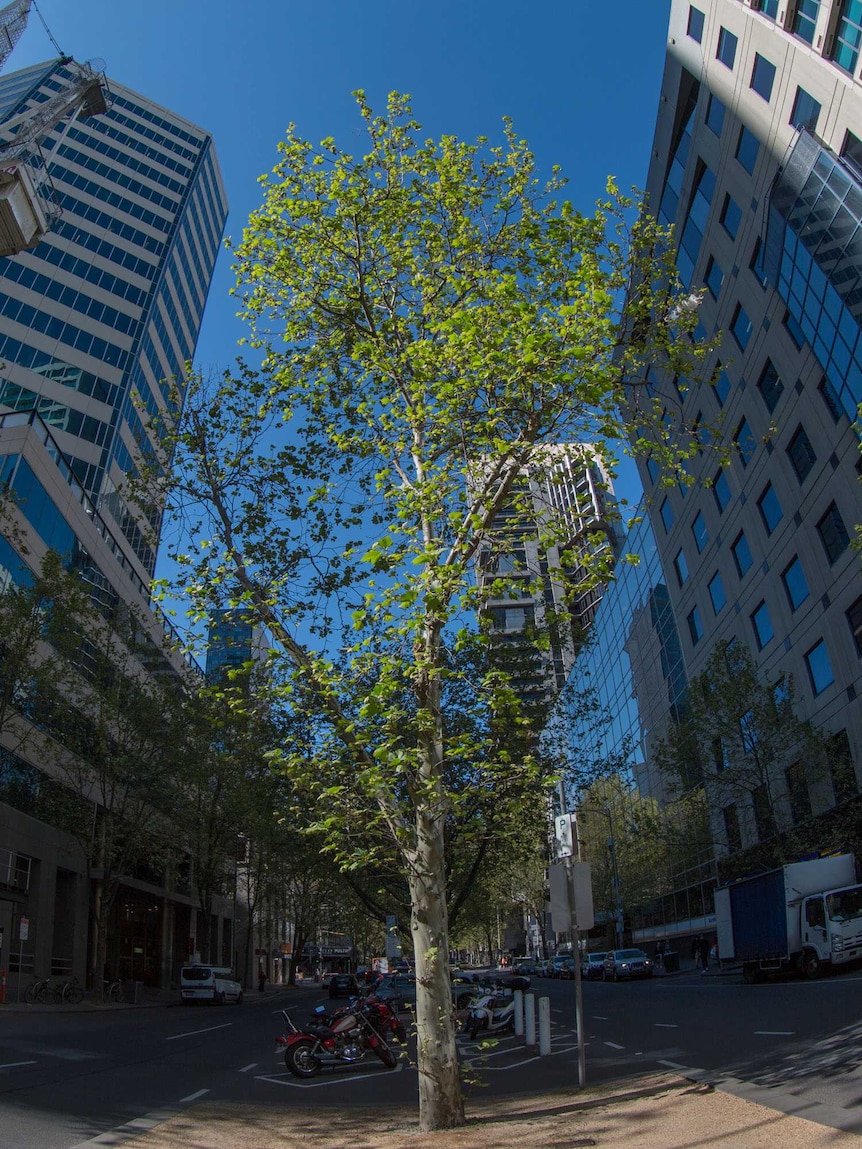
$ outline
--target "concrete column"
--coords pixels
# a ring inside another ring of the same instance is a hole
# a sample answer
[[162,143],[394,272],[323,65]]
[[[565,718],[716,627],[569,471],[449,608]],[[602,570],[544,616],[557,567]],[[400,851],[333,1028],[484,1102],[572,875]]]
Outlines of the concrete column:
[[541,1056],[549,1056],[551,1052],[550,1013],[550,1004],[548,996],[539,997],[539,1052]]
[[524,994],[522,990],[518,989],[514,991],[514,1034],[519,1037],[524,1037]]
[[527,993],[524,998],[525,1014],[525,1044],[529,1047],[533,1047],[537,1044],[535,997],[534,993]]

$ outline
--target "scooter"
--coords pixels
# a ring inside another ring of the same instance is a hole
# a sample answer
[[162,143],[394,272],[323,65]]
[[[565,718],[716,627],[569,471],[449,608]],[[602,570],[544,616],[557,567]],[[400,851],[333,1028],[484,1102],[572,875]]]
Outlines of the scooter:
[[474,1041],[480,1032],[488,1034],[510,1031],[514,1031],[514,1015],[515,1005],[513,992],[498,988],[482,990],[470,1003],[467,1017],[464,1023],[464,1030]]

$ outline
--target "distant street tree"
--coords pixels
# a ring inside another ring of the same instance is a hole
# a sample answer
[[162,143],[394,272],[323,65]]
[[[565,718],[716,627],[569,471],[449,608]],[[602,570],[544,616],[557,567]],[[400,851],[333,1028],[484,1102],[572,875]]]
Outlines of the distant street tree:
[[[539,548],[559,548],[581,591],[607,575],[606,535],[553,509],[539,517],[522,477],[538,469],[556,485],[554,445],[588,443],[606,458],[627,429],[620,413],[654,368],[691,379],[699,374],[695,308],[680,308],[667,234],[614,187],[590,217],[557,198],[565,185],[557,170],[540,186],[529,149],[506,121],[500,145],[462,143],[452,136],[422,143],[406,97],[392,95],[385,115],[377,116],[358,93],[367,153],[355,158],[327,139],[316,148],[290,127],[274,172],[263,179],[264,200],[236,249],[239,298],[263,365],[226,374],[217,386],[187,380],[184,414],[172,442],[171,503],[189,513],[187,540],[175,555],[200,615],[227,601],[242,606],[271,636],[292,706],[314,717],[319,829],[341,867],[360,868],[374,859],[363,836],[372,830],[396,849],[409,890],[416,967],[420,1126],[424,1132],[464,1122],[449,981],[446,827],[472,805],[476,795],[540,773],[529,725],[507,673],[489,666],[471,686],[478,722],[453,730],[444,707],[445,690],[459,678],[457,652],[476,641],[475,613],[507,584],[504,578],[477,583],[474,572],[484,548],[506,549],[493,525],[503,509],[534,521]],[[648,402],[639,407],[637,441],[671,462],[679,448],[661,432],[661,412]],[[525,729],[519,752],[495,736],[503,716]],[[286,746],[282,763],[309,778],[307,753],[297,762]],[[459,786],[455,761],[468,771]]]

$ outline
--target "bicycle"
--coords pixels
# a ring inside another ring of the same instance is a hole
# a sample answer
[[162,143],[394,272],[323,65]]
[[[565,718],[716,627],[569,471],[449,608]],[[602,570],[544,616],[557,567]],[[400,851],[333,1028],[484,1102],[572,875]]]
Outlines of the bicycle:
[[103,983],[103,997],[106,1002],[115,1003],[123,1003],[124,999],[123,982],[119,979],[113,980],[105,980]]
[[72,977],[63,983],[58,989],[58,994],[57,999],[65,1004],[78,1004],[83,1000],[84,992],[76,977]]
[[51,989],[50,982],[48,978],[41,979],[37,978],[25,989],[25,1003],[30,1004],[44,1004],[50,1000]]

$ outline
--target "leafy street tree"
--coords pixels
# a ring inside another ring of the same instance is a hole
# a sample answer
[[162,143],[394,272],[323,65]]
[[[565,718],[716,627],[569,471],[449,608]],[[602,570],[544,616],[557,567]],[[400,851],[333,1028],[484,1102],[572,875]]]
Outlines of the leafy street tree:
[[[397,853],[409,890],[418,986],[420,1127],[425,1131],[459,1125],[464,1119],[450,1001],[446,831],[475,793],[538,770],[527,722],[506,674],[489,666],[472,686],[478,720],[466,732],[449,727],[444,692],[459,676],[457,653],[475,639],[475,612],[504,584],[473,577],[484,550],[506,546],[492,528],[502,508],[533,519],[540,548],[557,547],[582,588],[603,575],[604,540],[549,506],[538,518],[523,476],[540,471],[554,484],[554,445],[588,443],[605,456],[626,431],[620,413],[651,367],[692,378],[698,373],[699,351],[689,338],[696,309],[675,305],[677,286],[663,231],[610,184],[607,197],[589,217],[557,199],[564,183],[558,172],[540,186],[529,149],[506,121],[502,143],[421,140],[406,97],[391,95],[386,115],[376,116],[359,92],[367,154],[350,156],[328,139],[316,148],[291,128],[236,254],[240,298],[262,366],[226,374],[216,387],[189,380],[183,417],[172,443],[172,502],[191,516],[184,550],[185,584],[203,615],[215,604],[237,603],[269,631],[293,707],[314,716],[319,827],[341,867],[362,867],[370,858],[358,827],[385,837]],[[502,714],[526,725],[519,754],[494,735]],[[673,444],[643,428],[637,440],[672,455]],[[468,768],[466,784],[454,787],[454,762]],[[658,415],[644,403],[643,425]]]

